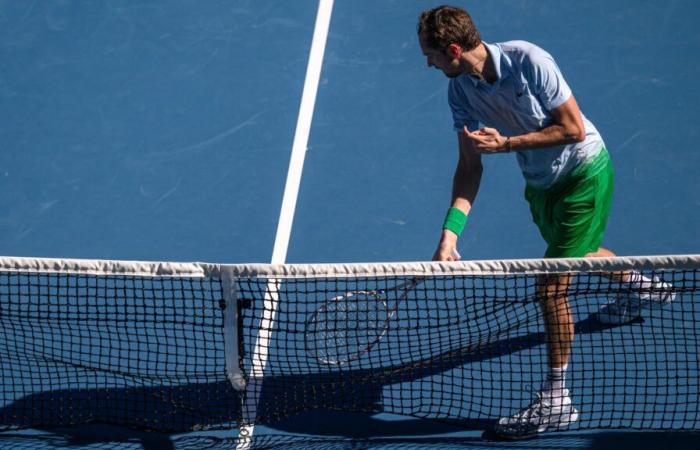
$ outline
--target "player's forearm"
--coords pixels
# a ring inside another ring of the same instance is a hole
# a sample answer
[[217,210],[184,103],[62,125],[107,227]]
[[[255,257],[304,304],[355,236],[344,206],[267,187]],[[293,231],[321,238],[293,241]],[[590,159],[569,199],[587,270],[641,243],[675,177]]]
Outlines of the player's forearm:
[[581,142],[585,139],[585,130],[582,130],[577,127],[568,127],[558,124],[553,124],[538,131],[516,136],[511,136],[508,141],[510,150],[525,150],[538,149]]
[[[461,152],[461,156],[453,177],[452,194],[452,199],[451,206],[460,210],[466,215],[470,211],[477,194],[480,183],[482,172],[482,166],[479,157],[470,152],[470,156],[465,157],[464,152]],[[455,261],[460,259],[456,249],[458,238],[467,216],[462,217],[461,224],[459,218],[452,218],[451,215],[454,211],[450,210],[444,224],[450,224],[454,226],[443,225],[443,229],[441,235],[438,247],[433,256],[433,260],[440,261]],[[450,219],[455,219],[453,223]]]
[[477,195],[479,188],[483,170],[482,165],[478,163],[465,168],[464,164],[458,164],[454,175],[452,189],[452,199],[451,206],[459,209],[466,214],[469,213]]

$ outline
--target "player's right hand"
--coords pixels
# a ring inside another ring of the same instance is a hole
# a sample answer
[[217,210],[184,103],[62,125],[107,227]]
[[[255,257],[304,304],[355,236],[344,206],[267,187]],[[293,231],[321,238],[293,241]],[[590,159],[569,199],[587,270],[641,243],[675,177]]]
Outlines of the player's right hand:
[[461,259],[456,247],[457,241],[457,236],[449,230],[444,230],[437,248],[433,256],[433,261],[458,261]]

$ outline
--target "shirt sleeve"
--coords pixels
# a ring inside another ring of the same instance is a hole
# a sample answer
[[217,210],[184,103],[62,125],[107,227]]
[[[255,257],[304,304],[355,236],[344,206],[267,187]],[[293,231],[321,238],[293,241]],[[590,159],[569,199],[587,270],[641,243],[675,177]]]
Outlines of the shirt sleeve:
[[534,92],[547,110],[552,110],[560,106],[568,100],[572,94],[571,90],[564,78],[559,68],[551,55],[539,47],[536,47],[530,52],[528,61],[526,61],[525,69],[526,75],[533,87]]
[[463,91],[459,85],[456,79],[452,79],[449,84],[448,93],[448,102],[452,112],[453,122],[453,127],[454,131],[461,132],[465,125],[471,131],[479,129],[479,121],[472,116],[469,111],[469,103]]

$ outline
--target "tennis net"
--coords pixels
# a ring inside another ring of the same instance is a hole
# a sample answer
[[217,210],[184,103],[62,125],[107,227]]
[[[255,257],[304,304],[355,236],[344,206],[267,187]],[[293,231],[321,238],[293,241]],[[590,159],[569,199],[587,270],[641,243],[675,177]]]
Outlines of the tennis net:
[[[573,312],[575,335],[566,383],[581,417],[571,428],[700,429],[700,367],[698,358],[700,255],[653,257],[424,263],[296,265],[226,265],[0,258],[0,430],[105,423],[158,431],[179,431],[224,428],[277,420],[313,409],[393,413],[455,422],[469,428],[482,428],[528,403],[547,370],[546,336],[538,300],[538,279],[543,275],[564,273],[573,276],[566,296]],[[603,274],[633,271],[664,282],[663,294],[673,293],[666,305],[645,304],[640,318],[624,324],[604,324],[591,317],[601,306],[618,297],[643,299],[659,290],[658,286],[638,286],[608,278]]]

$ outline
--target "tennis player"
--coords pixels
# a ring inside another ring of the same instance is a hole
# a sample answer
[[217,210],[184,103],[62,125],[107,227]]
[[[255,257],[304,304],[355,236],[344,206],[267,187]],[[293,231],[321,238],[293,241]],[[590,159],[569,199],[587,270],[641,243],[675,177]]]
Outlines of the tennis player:
[[[458,140],[459,158],[453,180],[452,198],[434,260],[449,261],[458,259],[455,255],[456,245],[477,195],[482,174],[481,156],[514,152],[526,182],[525,197],[529,203],[532,217],[547,245],[545,257],[607,257],[615,255],[601,246],[613,192],[613,169],[604,142],[595,126],[582,114],[569,86],[551,55],[531,42],[517,41],[490,44],[482,41],[479,32],[466,11],[456,7],[442,6],[421,13],[418,25],[420,46],[429,66],[440,70],[449,78],[448,99]],[[538,296],[543,313],[547,342],[549,372],[534,402],[513,416],[500,418],[495,427],[496,435],[506,438],[521,438],[552,429],[564,428],[577,420],[578,415],[565,384],[566,374],[574,333],[571,311],[566,296],[571,277],[564,275],[541,276],[538,285]],[[643,300],[631,294],[613,300],[598,312],[598,320],[608,323],[625,323],[639,316],[642,301],[671,302],[672,295],[647,295]],[[635,272],[616,275],[630,285],[631,291],[661,291],[669,286],[658,280],[651,280]]]

